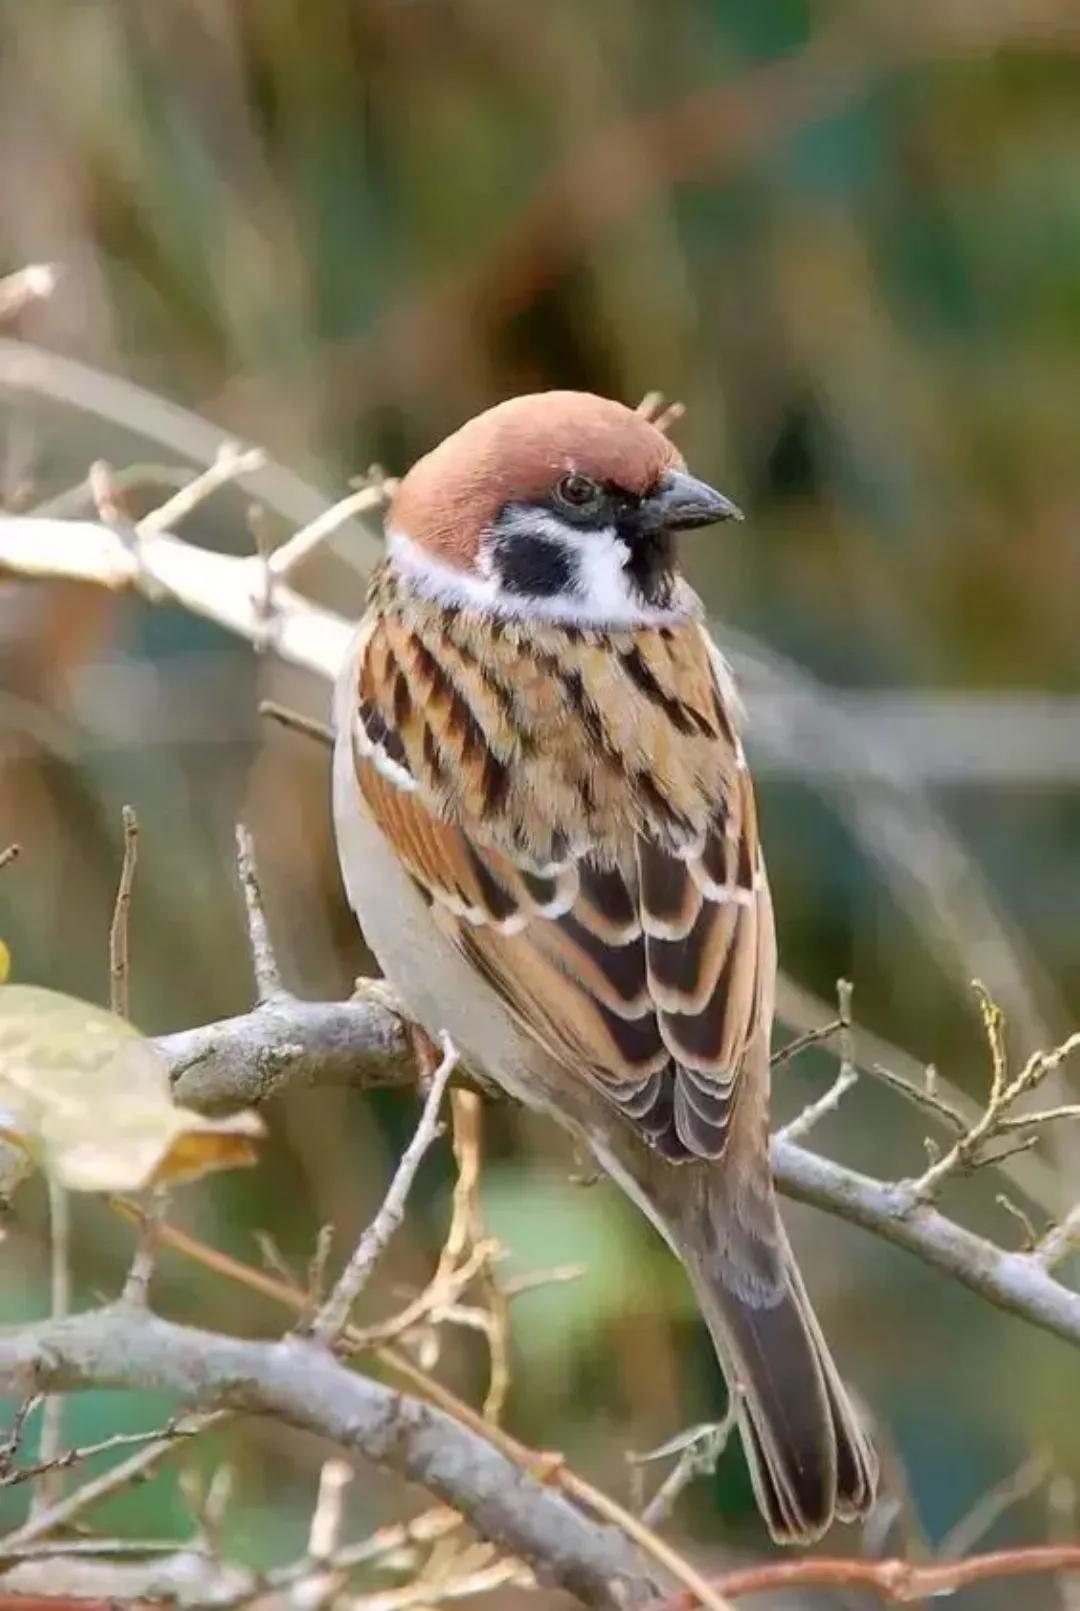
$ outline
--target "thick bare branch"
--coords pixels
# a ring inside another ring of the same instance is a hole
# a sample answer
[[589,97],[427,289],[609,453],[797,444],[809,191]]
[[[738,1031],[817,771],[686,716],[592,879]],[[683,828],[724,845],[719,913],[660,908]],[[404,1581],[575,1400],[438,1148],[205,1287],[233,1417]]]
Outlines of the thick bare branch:
[[263,1415],[312,1432],[419,1483],[468,1516],[475,1530],[531,1566],[539,1578],[574,1593],[583,1603],[610,1611],[644,1602],[654,1589],[637,1567],[633,1550],[617,1531],[591,1522],[563,1497],[511,1463],[489,1443],[432,1406],[348,1370],[321,1347],[294,1336],[277,1342],[253,1342],[179,1326],[148,1314],[115,1307],[27,1327],[0,1337],[0,1392],[23,1394],[32,1386],[53,1391],[106,1387],[169,1392],[210,1406]]
[[0,516],[0,570],[28,577],[79,580],[117,590],[137,591],[155,602],[171,602],[264,648],[271,647],[282,659],[332,679],[345,658],[351,626],[339,616],[300,597],[283,583],[274,586],[272,615],[264,610],[265,564],[259,556],[236,557],[201,549],[164,533],[149,533],[133,544],[120,532],[98,522]]
[[282,995],[244,1015],[164,1036],[157,1041],[169,1064],[174,1096],[179,1104],[214,1116],[266,1101],[289,1085],[355,1085],[363,1088],[414,1081],[415,1075],[403,1022],[393,1007],[391,995],[378,981],[362,981],[349,1002],[313,1002]]

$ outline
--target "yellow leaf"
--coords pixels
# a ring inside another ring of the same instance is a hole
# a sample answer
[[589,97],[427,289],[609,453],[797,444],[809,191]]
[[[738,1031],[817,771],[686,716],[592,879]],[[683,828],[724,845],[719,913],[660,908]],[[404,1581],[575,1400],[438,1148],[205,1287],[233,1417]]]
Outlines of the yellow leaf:
[[10,970],[10,951],[1,938],[0,941],[0,984],[3,984],[7,978]]
[[263,1134],[261,1120],[251,1111],[215,1120],[177,1108],[171,1102],[167,1065],[157,1048],[124,1020],[98,1007],[41,987],[0,985],[0,1134],[29,1152],[47,1173],[70,1191],[133,1191],[154,1183],[194,1178],[210,1170],[253,1161],[253,1138]]

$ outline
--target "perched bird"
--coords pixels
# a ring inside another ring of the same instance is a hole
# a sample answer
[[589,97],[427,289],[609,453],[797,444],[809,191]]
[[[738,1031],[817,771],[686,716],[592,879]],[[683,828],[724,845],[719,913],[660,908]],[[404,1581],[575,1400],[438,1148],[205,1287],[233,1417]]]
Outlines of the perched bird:
[[409,1012],[432,1035],[447,1031],[461,1055],[523,1101],[552,1115],[579,1138],[646,1214],[685,1265],[730,1387],[760,1508],[777,1540],[808,1541],[834,1519],[864,1515],[873,1500],[877,1466],[812,1311],[775,1205],[768,1151],[769,1052],[776,963],[773,918],[730,673],[702,623],[701,604],[677,569],[676,534],[739,515],[731,501],[691,475],[668,437],[626,406],[588,394],[556,391],[508,400],[471,420],[416,464],[402,481],[388,516],[388,556],[376,572],[335,707],[334,814],[344,884],[371,947]]

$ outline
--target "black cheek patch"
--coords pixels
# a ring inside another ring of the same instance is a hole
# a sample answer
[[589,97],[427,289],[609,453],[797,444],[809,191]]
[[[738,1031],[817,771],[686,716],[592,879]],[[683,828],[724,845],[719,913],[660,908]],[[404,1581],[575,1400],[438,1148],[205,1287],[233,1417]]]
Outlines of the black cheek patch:
[[496,569],[503,588],[509,593],[529,597],[550,597],[577,592],[578,570],[575,556],[560,543],[543,537],[522,532],[498,542],[493,555]]

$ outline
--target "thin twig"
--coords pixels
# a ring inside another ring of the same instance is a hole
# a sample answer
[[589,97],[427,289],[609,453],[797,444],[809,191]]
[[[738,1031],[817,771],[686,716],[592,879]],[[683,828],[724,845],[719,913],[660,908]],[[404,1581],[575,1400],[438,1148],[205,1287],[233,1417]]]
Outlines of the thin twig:
[[1006,1192],[997,1192],[994,1200],[1021,1226],[1023,1233],[1021,1244],[1021,1251],[1029,1253],[1033,1250],[1038,1240],[1038,1236],[1033,1221],[1025,1209],[1013,1201]]
[[261,700],[258,706],[258,714],[283,726],[327,745],[332,745],[334,737],[332,728],[325,723],[296,711],[273,700]]
[[906,1099],[932,1113],[956,1133],[965,1133],[968,1127],[967,1122],[959,1110],[937,1095],[930,1085],[919,1086],[894,1072],[881,1063],[872,1063],[869,1071],[877,1078]]
[[265,913],[252,835],[244,823],[237,823],[235,832],[238,874],[244,899],[250,948],[258,1002],[267,1003],[282,994],[282,983]]
[[310,1561],[328,1562],[338,1549],[344,1517],[344,1500],[346,1491],[354,1476],[353,1468],[342,1459],[326,1460],[321,1468],[317,1500],[310,1527],[307,1553]]
[[793,1059],[812,1046],[829,1039],[843,1028],[841,1019],[836,1018],[816,1028],[811,1029],[793,1038],[774,1052],[770,1058],[771,1067],[775,1068]]
[[527,1272],[504,1279],[501,1284],[503,1292],[507,1298],[512,1300],[519,1296],[551,1285],[575,1282],[588,1275],[588,1266],[583,1264],[568,1264]]
[[[996,1155],[987,1155],[984,1151],[986,1144],[1003,1131],[1017,1128],[1028,1129],[1040,1122],[1038,1114],[1014,1116],[1009,1111],[1020,1099],[1039,1084],[1080,1046],[1080,1031],[1073,1034],[1050,1052],[1035,1052],[1013,1078],[1009,1079],[1004,1034],[1004,1020],[1000,1009],[978,980],[973,984],[977,993],[991,1060],[991,1087],[987,1104],[981,1115],[958,1138],[950,1149],[910,1185],[919,1201],[929,1201],[949,1175],[993,1162],[1029,1146],[1035,1138],[1030,1137]],[[1054,1119],[1060,1115],[1057,1109],[1047,1110]]]
[[407,1198],[420,1163],[440,1131],[438,1116],[445,1088],[457,1062],[457,1055],[448,1037],[443,1036],[443,1059],[434,1073],[414,1136],[401,1158],[384,1201],[374,1219],[362,1235],[349,1261],[327,1300],[316,1315],[310,1327],[310,1336],[327,1345],[332,1345],[346,1324],[352,1307],[387,1244],[402,1222]]
[[181,1442],[230,1419],[230,1411],[216,1410],[182,1415],[156,1436],[154,1441],[128,1458],[88,1481],[49,1507],[28,1518],[26,1522],[0,1539],[0,1559],[56,1532],[68,1528],[89,1509],[130,1485],[145,1479]]
[[686,405],[679,401],[667,403],[662,392],[654,390],[646,393],[638,404],[635,411],[665,434],[686,414]]
[[1063,1104],[1051,1108],[1031,1110],[1020,1115],[1003,1117],[998,1120],[995,1128],[999,1133],[1028,1129],[1034,1126],[1041,1126],[1063,1120],[1080,1119],[1080,1104]]
[[306,1275],[306,1299],[309,1313],[315,1313],[324,1299],[327,1282],[327,1271],[333,1247],[334,1235],[334,1226],[328,1223],[321,1226],[317,1234],[314,1249],[308,1264]]
[[733,1398],[727,1412],[721,1421],[698,1426],[646,1454],[626,1456],[637,1467],[676,1453],[677,1459],[651,1499],[641,1510],[641,1519],[648,1526],[657,1527],[667,1520],[680,1494],[696,1477],[713,1474],[737,1423],[737,1399]]
[[313,552],[355,515],[380,508],[389,500],[398,483],[393,480],[382,480],[376,484],[364,486],[340,500],[294,534],[268,557],[268,569],[274,579],[286,579],[310,557]]
[[686,414],[686,405],[678,400],[674,400],[664,408],[654,421],[656,428],[665,434],[669,433]]
[[[437,1347],[438,1327],[445,1323],[481,1330],[488,1342],[489,1382],[483,1408],[484,1418],[498,1423],[510,1390],[510,1303],[518,1293],[560,1280],[574,1279],[584,1272],[581,1267],[530,1273],[514,1282],[502,1282],[495,1268],[503,1250],[497,1240],[486,1234],[479,1190],[483,1104],[475,1092],[456,1088],[450,1094],[452,1142],[457,1174],[453,1195],[451,1219],[435,1273],[425,1287],[396,1314],[365,1328],[349,1328],[349,1349],[386,1342],[426,1324]],[[483,1304],[466,1305],[459,1300],[475,1280],[480,1284]]]
[[134,528],[139,538],[148,538],[172,530],[178,522],[204,502],[218,489],[260,469],[266,464],[266,454],[259,448],[243,449],[235,442],[225,442],[219,448],[214,462],[205,470],[195,476],[164,502],[141,519]]
[[26,1424],[31,1415],[43,1402],[43,1395],[35,1392],[28,1395],[17,1407],[8,1431],[0,1445],[0,1485],[5,1485],[14,1480],[22,1480],[12,1477],[14,1462],[18,1454]]
[[[136,463],[113,469],[113,483],[120,496],[126,501],[128,494],[148,486],[178,489],[186,485],[190,479],[190,472],[178,466],[150,463]],[[80,515],[95,507],[94,491],[89,473],[76,484],[34,505],[27,513],[36,517],[70,517]]]
[[[357,1543],[336,1548],[323,1564],[332,1571],[348,1571],[360,1565],[366,1565],[415,1544],[431,1543],[451,1535],[464,1526],[461,1514],[439,1505],[406,1522],[389,1524]],[[265,1574],[262,1586],[268,1591],[289,1588],[301,1583],[311,1571],[311,1559],[306,1555],[302,1559],[270,1570]],[[226,1599],[215,1602],[219,1611],[240,1603],[239,1599]]]
[[826,1115],[838,1108],[844,1096],[858,1081],[858,1071],[851,1066],[843,1066],[833,1082],[821,1097],[807,1105],[797,1116],[775,1133],[786,1141],[802,1140]]
[[90,466],[87,477],[87,484],[92,503],[99,517],[105,524],[131,532],[132,540],[137,541],[125,501],[124,490],[113,467],[106,460],[96,460]]
[[122,807],[123,835],[123,860],[109,935],[110,1003],[113,1012],[124,1018],[130,1018],[130,945],[129,936],[131,899],[138,855],[139,824],[135,811],[129,804]]
[[[70,1199],[65,1188],[50,1176],[48,1180],[50,1227],[51,1291],[50,1311],[54,1320],[66,1317],[70,1311]],[[31,1503],[31,1516],[37,1515],[59,1499],[63,1486],[63,1477],[58,1462],[62,1439],[63,1397],[55,1392],[45,1399],[41,1413],[38,1460],[42,1473]]]
[[1031,1251],[1031,1255],[1044,1270],[1048,1270],[1068,1256],[1080,1246],[1080,1202],[1060,1222],[1050,1226]]
[[[998,1551],[954,1562],[922,1564],[900,1559],[877,1561],[853,1558],[813,1557],[778,1561],[725,1573],[713,1582],[730,1599],[794,1587],[830,1586],[863,1587],[875,1592],[888,1603],[903,1603],[951,1594],[971,1584],[1021,1575],[1080,1572],[1080,1544],[1038,1546]],[[657,1611],[692,1611],[693,1600],[682,1592],[665,1600]]]
[[269,564],[272,548],[265,509],[261,504],[255,503],[248,506],[246,522],[254,543],[259,573],[259,583],[253,594],[257,615],[264,629],[257,634],[253,644],[258,654],[264,652],[271,642],[271,623],[276,611],[276,581]]
[[426,1319],[437,1323],[491,1259],[493,1251],[498,1251],[498,1243],[490,1239],[471,1249],[462,1261],[445,1270],[441,1264],[430,1282],[398,1313],[364,1328],[354,1328],[356,1336],[353,1340],[365,1346],[371,1346],[395,1339],[410,1331]]
[[[474,1091],[458,1090],[450,1095],[453,1124],[453,1148],[458,1174],[454,1197],[454,1213],[445,1259],[440,1261],[440,1270],[445,1268],[448,1282],[453,1282],[453,1261],[466,1253],[463,1269],[473,1262],[486,1304],[482,1312],[481,1328],[486,1333],[489,1355],[489,1381],[483,1407],[484,1419],[496,1424],[500,1421],[511,1386],[510,1301],[494,1266],[502,1251],[497,1241],[486,1235],[480,1191],[482,1156],[483,1104]],[[458,1286],[462,1291],[467,1283],[461,1281]],[[447,1318],[453,1318],[447,1305]]]
[[350,1596],[342,1602],[342,1611],[410,1611],[414,1608],[434,1607],[504,1587],[515,1586],[526,1588],[535,1586],[535,1579],[531,1571],[518,1560],[504,1559],[473,1571],[449,1578],[441,1583],[431,1583],[423,1578],[395,1589]]
[[222,1532],[226,1516],[235,1489],[235,1467],[227,1460],[218,1463],[208,1477],[193,1465],[189,1464],[181,1469],[179,1476],[181,1490],[195,1525],[193,1543],[206,1554],[213,1557],[220,1557],[222,1550]]
[[[30,1466],[16,1467],[5,1472],[0,1463],[0,1488],[15,1486],[39,1476],[49,1469],[67,1470],[83,1461],[124,1447],[143,1446],[156,1440],[192,1435],[181,1430],[178,1422],[171,1422],[164,1428],[138,1433],[118,1433],[95,1443],[70,1448],[63,1451],[47,1464],[38,1462]],[[0,1541],[0,1555],[4,1554],[4,1545]]]
[[1031,1456],[1017,1469],[982,1495],[969,1510],[940,1540],[936,1553],[940,1561],[958,1561],[969,1556],[974,1547],[1013,1506],[1031,1496],[1050,1476],[1052,1468],[1046,1455],[1040,1452]]
[[147,1308],[149,1289],[156,1262],[161,1228],[167,1208],[167,1193],[162,1187],[152,1187],[145,1193],[140,1216],[135,1251],[121,1293],[120,1302],[138,1307]]
[[[778,1132],[779,1137],[789,1141],[804,1138],[825,1116],[838,1108],[846,1093],[857,1083],[859,1076],[855,1061],[852,1010],[853,987],[850,981],[840,978],[837,982],[838,1015],[834,1026],[824,1026],[828,1032],[835,1026],[840,1038],[840,1064],[838,1073],[832,1085],[815,1101],[809,1104],[791,1121]],[[788,1047],[783,1049],[790,1055],[795,1055]]]
[[636,406],[635,412],[648,421],[653,422],[665,405],[664,395],[661,391],[653,389],[646,392]]

